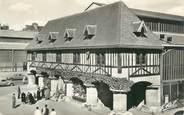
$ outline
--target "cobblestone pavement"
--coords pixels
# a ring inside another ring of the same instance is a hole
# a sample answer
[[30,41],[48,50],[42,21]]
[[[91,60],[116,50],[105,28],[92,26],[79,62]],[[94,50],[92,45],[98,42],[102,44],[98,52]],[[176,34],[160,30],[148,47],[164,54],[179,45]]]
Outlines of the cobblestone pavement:
[[57,115],[107,115],[109,111],[108,112],[106,111],[88,111],[87,108],[81,106],[83,105],[76,103],[72,101],[73,102],[67,102],[63,101],[59,102],[56,102],[52,100],[44,101],[46,100],[41,100],[37,102],[38,103],[32,105],[26,104],[21,104],[20,100],[17,100],[18,107],[16,109],[12,109],[11,100],[11,95],[14,91],[15,93],[17,88],[16,86],[12,87],[0,87],[0,115],[33,115],[33,113],[36,107],[39,106],[41,108],[43,108],[46,103],[50,109],[55,108]]

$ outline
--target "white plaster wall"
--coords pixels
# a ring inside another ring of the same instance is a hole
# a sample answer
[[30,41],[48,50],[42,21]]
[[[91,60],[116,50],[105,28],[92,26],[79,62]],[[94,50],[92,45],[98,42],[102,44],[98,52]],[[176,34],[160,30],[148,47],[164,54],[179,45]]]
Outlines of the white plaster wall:
[[119,75],[118,70],[117,68],[112,68],[112,75],[113,77],[124,78],[128,78],[128,69],[127,68],[123,68],[122,71],[121,75],[120,73]]
[[146,81],[152,83],[152,85],[160,85],[160,75],[154,75],[156,76],[151,76],[137,77],[132,77],[129,79],[135,83],[143,81]]

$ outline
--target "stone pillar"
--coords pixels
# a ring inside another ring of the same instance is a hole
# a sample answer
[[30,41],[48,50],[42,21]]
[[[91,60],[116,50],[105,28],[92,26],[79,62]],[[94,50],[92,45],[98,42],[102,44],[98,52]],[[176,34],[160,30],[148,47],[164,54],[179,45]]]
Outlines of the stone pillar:
[[97,102],[98,96],[97,98],[98,95],[96,87],[92,84],[84,84],[86,87],[86,104],[89,105],[95,106],[97,103]]
[[27,74],[28,82],[27,88],[25,92],[27,91],[31,92],[31,93],[36,91],[37,89],[37,85],[35,83],[35,76],[29,73]]
[[161,101],[160,96],[161,98],[160,93],[160,86],[152,85],[150,86],[148,86],[146,90],[146,105],[151,106],[160,106]]
[[127,92],[123,90],[115,90],[111,89],[111,90],[113,93],[113,111],[116,112],[126,112],[127,110]]
[[28,84],[29,86],[33,85],[37,85],[35,83],[35,76],[31,74],[29,74],[27,75],[28,79]]
[[44,87],[43,76],[39,76],[39,83],[38,83],[40,88],[42,89]]
[[51,82],[51,95],[52,95],[56,92],[56,88],[57,86],[59,90],[58,81],[57,79],[52,79]]
[[66,95],[68,97],[72,97],[74,92],[73,85],[72,81],[67,81],[69,80],[65,81]]

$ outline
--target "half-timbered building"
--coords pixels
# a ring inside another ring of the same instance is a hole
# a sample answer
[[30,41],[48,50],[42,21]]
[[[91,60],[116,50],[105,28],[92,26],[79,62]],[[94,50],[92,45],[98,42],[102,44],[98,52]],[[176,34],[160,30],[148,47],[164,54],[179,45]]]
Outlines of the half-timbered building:
[[[43,75],[47,74],[51,80],[51,87],[57,87],[56,82],[52,82],[59,76],[63,79],[56,80],[65,84],[65,86],[59,86],[59,88],[65,87],[66,95],[75,98],[82,95],[82,100],[90,105],[97,105],[100,103],[116,111],[124,111],[130,108],[138,105],[142,101],[149,106],[160,106],[170,101],[184,98],[184,94],[183,69],[182,71],[184,60],[183,62],[184,53],[180,45],[175,45],[167,41],[160,39],[160,37],[151,31],[149,26],[146,25],[145,21],[138,17],[136,13],[130,9],[122,2],[118,2],[111,4],[102,6],[98,8],[90,10],[77,14],[49,21],[39,34],[29,45],[27,49],[28,70],[34,70],[38,73],[42,73]],[[83,87],[82,94],[74,94],[78,91],[74,90]],[[41,81],[36,81],[38,85],[45,86]],[[82,86],[79,88],[76,84],[77,83]],[[42,80],[44,79],[35,78],[38,80]],[[38,74],[36,75],[40,76],[42,75]]]

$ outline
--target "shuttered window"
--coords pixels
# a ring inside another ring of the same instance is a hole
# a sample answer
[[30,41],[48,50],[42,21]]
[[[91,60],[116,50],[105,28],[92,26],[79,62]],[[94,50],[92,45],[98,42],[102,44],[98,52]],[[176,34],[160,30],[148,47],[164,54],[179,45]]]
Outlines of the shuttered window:
[[121,69],[122,63],[121,54],[119,52],[117,57],[118,59],[117,58],[118,62],[118,73],[121,74],[122,72],[122,67]]
[[105,54],[103,53],[96,53],[96,65],[105,65]]
[[36,52],[33,52],[32,55],[32,61],[35,61],[36,59]]
[[46,61],[46,53],[43,53],[42,55],[42,59],[45,63]]
[[61,53],[56,53],[56,62],[61,62]]
[[73,56],[73,63],[75,64],[79,64],[80,62],[80,53],[74,53]]
[[136,56],[136,64],[146,64],[146,53],[137,53]]

